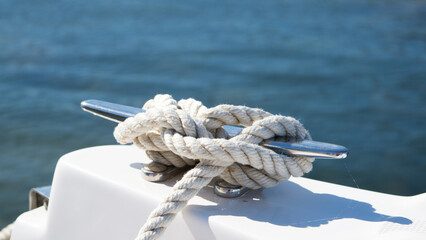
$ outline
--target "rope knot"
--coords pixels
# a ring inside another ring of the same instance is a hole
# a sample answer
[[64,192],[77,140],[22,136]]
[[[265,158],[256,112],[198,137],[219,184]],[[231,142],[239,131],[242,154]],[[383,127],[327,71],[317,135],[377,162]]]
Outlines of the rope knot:
[[[193,99],[185,99],[177,102],[169,95],[157,95],[152,99],[147,101],[143,107],[146,111],[126,120],[118,125],[113,133],[119,143],[133,143],[146,151],[147,155],[155,162],[170,166],[182,167],[188,165],[196,167],[186,173],[182,179],[174,186],[170,195],[151,215],[147,222],[142,228],[137,239],[154,239],[158,237],[178,211],[185,206],[188,200],[197,194],[200,189],[208,184],[214,177],[219,176],[229,183],[254,189],[274,186],[280,181],[286,180],[291,176],[301,176],[312,169],[313,158],[294,157],[278,154],[271,150],[260,146],[264,141],[276,137],[282,137],[290,141],[299,141],[311,138],[308,132],[299,121],[293,118],[279,115],[273,115],[261,109],[243,106],[221,105],[211,108],[207,108],[200,102]],[[224,125],[239,125],[246,126],[238,136],[230,138],[223,128]]]

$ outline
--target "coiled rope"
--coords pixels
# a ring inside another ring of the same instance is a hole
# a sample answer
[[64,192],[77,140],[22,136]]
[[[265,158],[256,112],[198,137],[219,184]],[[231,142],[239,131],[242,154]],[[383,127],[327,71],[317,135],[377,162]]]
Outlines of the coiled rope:
[[[285,181],[291,176],[297,177],[311,171],[314,158],[298,157],[291,157],[279,154],[266,148],[259,146],[264,140],[276,137],[284,137],[290,141],[299,141],[311,138],[308,132],[299,121],[293,118],[279,115],[273,115],[261,109],[242,106],[221,105],[211,108],[207,108],[200,102],[193,99],[185,99],[177,102],[169,95],[157,95],[142,106],[146,111],[124,121],[115,128],[114,135],[118,142],[124,144],[132,142],[139,147],[145,150],[147,154],[152,160],[169,166],[182,167],[187,165],[194,166],[173,187],[167,198],[163,200],[151,214],[139,232],[135,240],[150,240],[159,238],[173,219],[187,204],[189,200],[193,197],[217,175],[231,184],[244,186],[253,189],[272,187],[281,181]],[[222,127],[224,125],[241,125],[246,126],[238,136],[230,138]]]

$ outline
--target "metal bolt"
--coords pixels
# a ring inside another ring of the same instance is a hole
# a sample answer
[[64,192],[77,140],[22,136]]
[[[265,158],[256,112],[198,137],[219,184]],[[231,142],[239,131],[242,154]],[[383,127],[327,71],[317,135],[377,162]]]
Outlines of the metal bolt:
[[163,164],[155,162],[151,162],[151,163],[143,165],[142,169],[141,170],[143,179],[144,179],[151,182],[160,182],[165,181],[188,169],[187,167],[178,168],[173,166],[167,166]]
[[223,180],[218,180],[220,181],[216,182],[214,189],[215,194],[221,197],[230,198],[234,198],[239,197],[246,193],[250,189],[241,186],[233,185]]

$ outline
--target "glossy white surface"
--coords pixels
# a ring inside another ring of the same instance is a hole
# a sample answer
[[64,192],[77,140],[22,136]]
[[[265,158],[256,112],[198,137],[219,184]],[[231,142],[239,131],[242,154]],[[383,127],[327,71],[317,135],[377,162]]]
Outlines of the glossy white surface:
[[[378,193],[302,178],[293,178],[289,181],[282,183],[273,188],[253,191],[237,199],[224,199],[213,194],[212,186],[202,190],[177,217],[164,234],[163,239],[309,239],[426,239],[426,194],[409,197],[404,197]],[[101,146],[76,151],[63,156],[58,163],[54,176],[48,212],[41,208],[24,213],[17,219],[12,240],[41,239],[47,240],[88,239],[133,239],[151,211],[166,195],[171,187],[179,178],[174,178],[164,183],[152,183],[141,179],[140,172],[140,162],[149,162],[142,151],[131,146]]]

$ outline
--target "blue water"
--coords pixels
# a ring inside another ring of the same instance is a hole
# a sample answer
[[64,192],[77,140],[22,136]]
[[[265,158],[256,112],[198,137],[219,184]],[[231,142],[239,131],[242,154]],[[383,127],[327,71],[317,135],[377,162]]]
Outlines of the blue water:
[[224,103],[261,107],[271,112],[294,116],[302,121],[316,140],[340,144],[348,147],[351,152],[347,160],[318,160],[308,177],[350,186],[393,194],[412,195],[426,192],[426,107],[426,2],[413,0],[399,1],[380,0],[334,1],[299,0],[295,1],[117,1],[95,0],[54,1],[40,0],[22,1],[2,0],[0,6],[0,225],[5,225],[27,208],[28,192],[31,187],[50,184],[57,160],[61,155],[74,150],[95,145],[116,144],[112,134],[114,123],[99,119],[81,111],[79,105],[82,100],[92,98],[139,106],[158,93],[170,93],[177,99],[191,97],[201,100],[209,107]]

